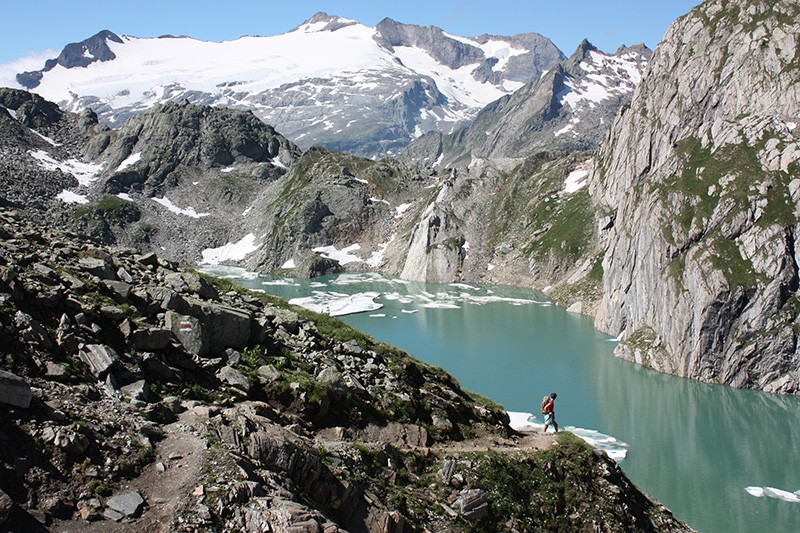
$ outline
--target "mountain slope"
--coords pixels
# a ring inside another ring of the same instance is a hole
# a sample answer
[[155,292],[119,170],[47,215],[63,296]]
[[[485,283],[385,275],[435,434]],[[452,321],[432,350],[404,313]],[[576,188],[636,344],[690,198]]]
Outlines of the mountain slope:
[[18,74],[18,82],[71,112],[91,107],[105,124],[116,125],[154,105],[186,98],[194,103],[248,109],[305,148],[314,145],[371,156],[395,152],[419,134],[432,130],[447,132],[471,119],[486,104],[533,80],[564,57],[548,39],[536,34],[466,38],[448,35],[438,28],[407,25],[386,19],[372,29],[353,21],[319,13],[289,33],[268,37],[249,37],[218,43],[171,37],[144,39],[102,32],[82,42],[68,45],[57,59],[49,60],[42,70]]
[[666,372],[708,381],[794,394],[800,389],[797,324],[799,314],[797,234],[800,230],[797,206],[800,201],[800,129],[796,128],[800,114],[800,24],[800,6],[794,1],[715,0],[706,2],[674,23],[654,54],[648,75],[641,83],[630,106],[615,123],[591,176],[591,190],[598,210],[614,222],[606,233],[607,249],[604,261],[603,299],[597,327],[624,339],[619,355]]
[[541,151],[561,153],[594,149],[605,136],[609,125],[620,108],[629,101],[651,55],[651,51],[643,45],[632,47],[622,47],[613,55],[604,54],[584,40],[571,57],[543,74],[541,78],[490,104],[480,111],[471,124],[448,135],[431,133],[413,142],[402,154],[403,159],[436,166],[465,166],[475,158],[494,159],[527,157]]
[[2,331],[0,385],[0,527],[9,531],[168,533],[266,531],[358,531],[376,533],[429,530],[446,532],[538,529],[679,532],[691,530],[635,487],[612,459],[565,431],[558,436],[515,433],[508,425],[508,415],[497,405],[468,393],[450,376],[335,320],[179,267],[153,254],[139,255],[41,225],[0,207],[0,327]]

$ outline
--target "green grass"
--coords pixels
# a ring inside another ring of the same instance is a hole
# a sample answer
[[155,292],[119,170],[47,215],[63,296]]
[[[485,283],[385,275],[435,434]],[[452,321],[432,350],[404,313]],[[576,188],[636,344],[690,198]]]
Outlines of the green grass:
[[71,216],[76,219],[87,217],[96,217],[103,218],[110,223],[121,224],[138,220],[141,215],[140,211],[133,203],[112,195],[106,195],[96,204],[91,204],[78,207],[72,211]]

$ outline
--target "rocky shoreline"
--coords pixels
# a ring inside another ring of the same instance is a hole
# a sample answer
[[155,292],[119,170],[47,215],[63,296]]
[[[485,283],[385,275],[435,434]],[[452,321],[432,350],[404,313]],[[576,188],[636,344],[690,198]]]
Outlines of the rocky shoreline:
[[576,530],[604,527],[659,531],[689,530],[634,487],[612,460],[574,438],[519,434],[510,429],[504,410],[463,390],[451,376],[353,330],[342,323],[177,266],[154,255],[100,245],[76,234],[43,227],[16,211],[1,209],[0,218],[0,327],[4,337],[0,383],[0,525],[15,531],[464,531],[503,527],[511,531],[565,527]]

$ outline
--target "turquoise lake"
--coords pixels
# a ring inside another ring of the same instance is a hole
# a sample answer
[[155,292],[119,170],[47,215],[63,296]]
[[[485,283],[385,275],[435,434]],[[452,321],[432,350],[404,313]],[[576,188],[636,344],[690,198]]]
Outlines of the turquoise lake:
[[[288,299],[307,298],[304,304],[332,314],[366,309],[340,318],[345,322],[430,364],[441,366],[455,376],[463,386],[499,402],[509,411],[536,412],[540,397],[557,391],[556,414],[561,428],[580,428],[609,436],[609,450],[621,456],[620,465],[640,488],[666,505],[678,517],[700,532],[800,532],[800,473],[797,445],[800,441],[800,399],[739,390],[659,374],[612,356],[616,341],[594,329],[592,318],[571,314],[547,301],[542,294],[521,288],[411,283],[365,274],[302,280],[247,276],[235,278],[240,284]],[[231,270],[210,271],[219,275],[231,275]]]

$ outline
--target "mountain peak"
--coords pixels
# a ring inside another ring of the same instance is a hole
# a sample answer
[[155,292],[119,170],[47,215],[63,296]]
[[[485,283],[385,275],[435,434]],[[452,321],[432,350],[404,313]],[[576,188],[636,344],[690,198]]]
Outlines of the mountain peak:
[[327,31],[335,31],[344,27],[358,24],[358,22],[353,20],[343,18],[320,11],[316,13],[292,31],[301,31],[307,33],[311,33]]
[[96,61],[109,61],[115,59],[116,55],[112,52],[108,45],[108,41],[119,43],[123,42],[121,38],[109,30],[103,30],[83,41],[66,45],[57,58],[47,60],[43,69],[39,71],[30,71],[17,74],[17,80],[20,84],[28,89],[32,89],[38,86],[44,73],[51,70],[57,65],[61,65],[66,68],[85,67]]
[[580,56],[582,58],[586,57],[590,52],[595,51],[599,51],[588,39],[584,38],[578,46],[572,57]]

